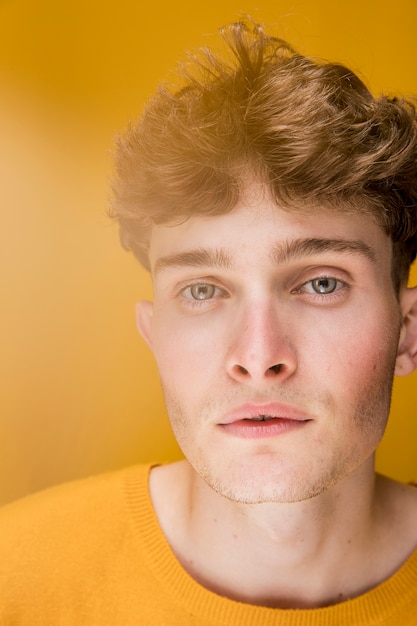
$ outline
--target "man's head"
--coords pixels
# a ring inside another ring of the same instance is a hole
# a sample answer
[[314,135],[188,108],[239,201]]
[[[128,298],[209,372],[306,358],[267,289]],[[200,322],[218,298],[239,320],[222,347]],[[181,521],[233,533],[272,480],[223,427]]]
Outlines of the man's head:
[[220,494],[241,502],[290,502],[307,500],[355,474],[360,479],[373,470],[373,456],[388,419],[393,373],[408,374],[417,367],[417,292],[405,285],[416,245],[417,133],[412,106],[385,98],[375,100],[355,75],[339,66],[314,62],[293,52],[286,43],[266,38],[260,29],[238,24],[226,31],[235,59],[225,64],[207,55],[198,79],[192,75],[177,94],[163,90],[149,104],[140,122],[120,141],[115,200],[123,241],[153,273],[154,303],[140,302],[137,309],[138,328],[155,355],[175,436],[196,474]]
[[205,51],[184,69],[182,87],[177,90],[162,88],[148,104],[138,123],[131,126],[119,142],[116,165],[118,174],[114,184],[114,214],[119,220],[123,244],[135,254],[145,267],[149,267],[148,248],[152,223],[177,223],[193,215],[216,215],[229,212],[238,202],[249,179],[261,182],[275,201],[291,210],[304,210],[313,205],[346,212],[365,212],[372,215],[393,241],[393,279],[396,291],[407,281],[409,267],[417,250],[417,131],[414,108],[410,102],[386,97],[374,98],[358,77],[345,67],[308,58],[297,53],[284,41],[266,36],[260,26],[238,22],[222,31],[232,53],[226,61]]

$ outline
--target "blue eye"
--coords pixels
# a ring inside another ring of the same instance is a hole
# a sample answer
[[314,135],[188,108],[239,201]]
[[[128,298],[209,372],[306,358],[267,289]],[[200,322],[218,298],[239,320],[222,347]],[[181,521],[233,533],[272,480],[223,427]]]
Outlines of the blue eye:
[[213,298],[215,294],[217,289],[214,285],[205,283],[198,283],[188,287],[184,292],[184,294],[189,293],[192,299],[197,300],[207,300]]
[[332,293],[337,289],[339,281],[337,279],[329,277],[320,277],[310,281],[310,283],[312,288],[316,293],[321,294],[328,294]]
[[331,276],[319,276],[307,281],[293,291],[293,293],[305,294],[308,296],[332,296],[334,297],[339,296],[346,292],[349,286],[345,281]]

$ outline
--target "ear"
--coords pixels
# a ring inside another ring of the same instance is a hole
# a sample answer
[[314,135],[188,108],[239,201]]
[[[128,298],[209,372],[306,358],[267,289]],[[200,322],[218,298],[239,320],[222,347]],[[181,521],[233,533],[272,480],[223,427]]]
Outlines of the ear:
[[142,337],[150,348],[152,350],[153,346],[152,339],[152,330],[153,308],[153,303],[149,301],[141,301],[136,304],[135,310],[136,314],[136,323],[138,330]]
[[404,289],[400,296],[400,302],[403,319],[399,342],[395,371],[395,375],[404,376],[410,374],[417,368],[417,287]]

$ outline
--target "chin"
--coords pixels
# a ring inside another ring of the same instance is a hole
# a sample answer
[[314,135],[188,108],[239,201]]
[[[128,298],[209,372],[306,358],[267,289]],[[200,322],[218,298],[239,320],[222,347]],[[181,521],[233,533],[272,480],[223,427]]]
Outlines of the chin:
[[268,503],[287,504],[307,501],[320,495],[332,486],[331,485],[318,487],[309,486],[302,488],[278,485],[263,485],[258,488],[254,488],[250,485],[245,485],[237,487],[230,485],[215,484],[210,486],[220,495],[233,502],[244,504],[264,504]]
[[304,457],[285,461],[266,455],[250,459],[229,459],[228,463],[214,463],[206,464],[196,463],[194,469],[203,481],[218,494],[231,501],[244,504],[277,503],[298,503],[308,501],[325,493],[346,480],[364,479],[366,475],[373,473],[373,455],[358,450],[349,455],[330,458],[325,463],[324,459],[306,462]]
[[336,484],[346,474],[342,472],[313,478],[308,471],[298,473],[293,471],[279,472],[272,473],[270,469],[267,473],[260,471],[240,470],[232,471],[228,470],[220,477],[217,472],[210,472],[207,468],[195,468],[200,477],[214,492],[231,501],[244,504],[279,503],[294,503],[306,501],[321,495]]

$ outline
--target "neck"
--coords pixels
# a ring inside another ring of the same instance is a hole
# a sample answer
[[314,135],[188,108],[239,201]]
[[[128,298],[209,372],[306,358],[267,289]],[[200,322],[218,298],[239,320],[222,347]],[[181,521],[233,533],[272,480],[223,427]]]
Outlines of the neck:
[[247,505],[231,501],[216,493],[202,481],[186,461],[156,468],[151,473],[150,488],[155,510],[163,531],[179,561],[192,577],[208,589],[229,598],[248,603],[281,608],[310,608],[331,605],[359,595],[380,583],[396,571],[416,547],[415,526],[417,519],[417,490],[375,475],[372,458],[350,475],[322,494],[303,502],[289,504],[271,503]]
[[191,471],[190,488],[190,501],[193,505],[188,518],[188,534],[194,553],[185,565],[202,584],[223,595],[255,604],[295,608],[333,604],[350,595],[363,592],[367,586],[365,577],[361,580],[362,564],[365,558],[374,560],[375,530],[378,509],[376,501],[375,474],[371,462],[356,473],[322,494],[305,502],[286,504],[269,503],[248,505],[230,501],[212,491],[200,478]]

